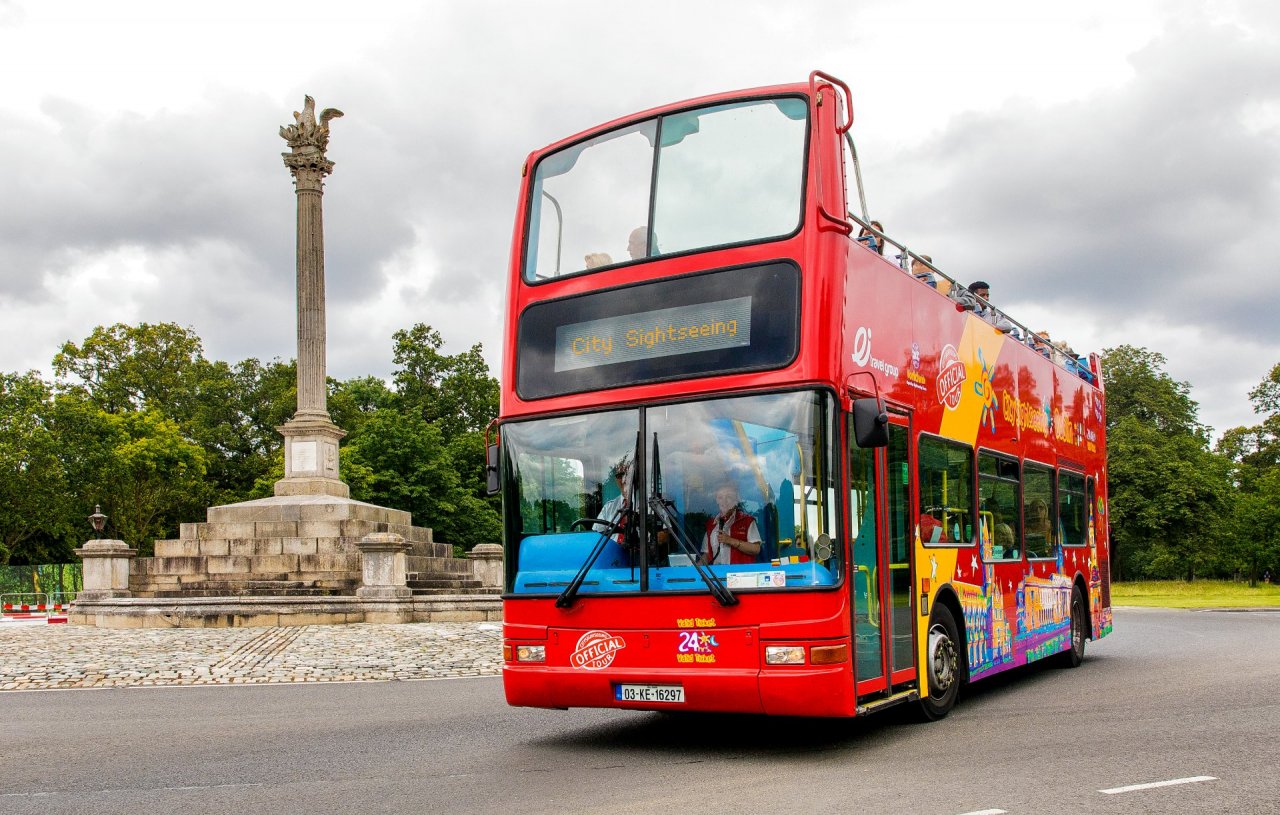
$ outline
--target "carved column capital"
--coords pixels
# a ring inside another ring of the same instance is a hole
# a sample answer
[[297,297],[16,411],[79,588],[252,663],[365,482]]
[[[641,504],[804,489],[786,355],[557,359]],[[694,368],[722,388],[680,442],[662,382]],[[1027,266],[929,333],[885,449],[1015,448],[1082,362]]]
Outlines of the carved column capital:
[[321,192],[324,177],[331,173],[334,166],[334,162],[325,158],[324,153],[312,148],[308,150],[282,154],[283,162],[294,177],[296,192],[311,191]]

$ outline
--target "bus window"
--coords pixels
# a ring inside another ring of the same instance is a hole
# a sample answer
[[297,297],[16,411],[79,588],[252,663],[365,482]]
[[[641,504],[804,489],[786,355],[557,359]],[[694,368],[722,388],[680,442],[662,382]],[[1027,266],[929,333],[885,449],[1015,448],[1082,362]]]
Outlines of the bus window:
[[743,242],[781,238],[794,233],[801,224],[809,107],[802,97],[780,97],[697,108],[637,123],[564,148],[539,160],[529,192],[529,216],[522,277],[530,283],[655,256]]
[[926,544],[970,545],[975,537],[973,502],[973,451],[969,446],[932,436],[921,436],[919,444],[919,490],[921,515],[918,521],[921,540]]
[[[700,401],[652,407],[645,410],[649,458],[646,490],[667,502],[679,524],[677,529],[664,529],[649,585],[653,590],[703,590],[703,583],[690,566],[690,548],[734,589],[798,587],[835,584],[843,571],[836,522],[838,501],[831,472],[832,410],[830,397],[809,391]],[[736,505],[729,505],[721,496],[736,496]],[[661,519],[652,515],[650,525],[661,525]]]
[[803,185],[803,159],[807,107],[803,99],[793,98],[706,108],[663,117],[654,210],[654,242],[663,254],[789,234],[799,226]]
[[532,193],[525,278],[532,282],[599,266],[632,261],[629,240],[632,232],[647,225],[656,121],[650,120],[564,149],[542,160],[537,167]]
[[523,530],[527,533],[539,534],[569,531],[571,522],[588,514],[587,500],[589,493],[586,488],[582,461],[554,455],[520,455],[517,460],[517,470],[521,475],[521,493],[520,510]]
[[[590,563],[579,593],[641,591],[638,567],[648,563],[647,591],[709,591],[693,563],[696,558],[733,589],[778,589],[836,585],[843,574],[842,550],[836,524],[838,502],[831,470],[833,406],[830,395],[807,391],[699,401],[514,423],[504,426],[502,450],[508,466],[504,500],[521,511],[508,514],[507,539],[519,541],[511,589],[514,593],[559,593]],[[638,447],[642,427],[648,444]],[[634,465],[644,459],[643,472]]]
[[1085,478],[1081,475],[1066,471],[1060,471],[1058,477],[1058,513],[1062,546],[1084,546],[1087,542],[1087,502],[1085,492]]
[[1025,524],[1024,533],[1028,558],[1055,558],[1057,554],[1057,541],[1055,533],[1056,504],[1053,494],[1053,469],[1044,465],[1026,462],[1023,473],[1023,496],[1025,511]]
[[[574,522],[601,519],[624,526],[634,491],[638,412],[633,409],[557,418],[510,424],[502,429],[502,449],[508,471],[504,500],[508,506],[519,506],[519,512],[507,512],[507,539],[514,542],[515,568],[507,570],[513,582],[508,588],[514,592],[549,593],[562,591],[592,555],[604,532],[614,532],[609,526]],[[606,577],[631,567],[633,558],[624,534],[619,534],[597,556],[579,592],[584,594],[616,588]]]
[[978,454],[978,486],[980,506],[979,512],[984,556],[985,560],[1008,560],[1021,559],[1022,553],[1019,494],[1019,466],[1016,460],[983,451]]

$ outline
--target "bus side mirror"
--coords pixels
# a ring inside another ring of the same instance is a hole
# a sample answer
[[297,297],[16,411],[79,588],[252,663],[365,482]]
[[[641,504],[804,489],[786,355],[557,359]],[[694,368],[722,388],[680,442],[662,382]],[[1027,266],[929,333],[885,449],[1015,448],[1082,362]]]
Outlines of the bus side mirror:
[[888,443],[888,416],[877,398],[862,398],[853,400],[854,435],[857,446],[863,448],[887,447]]
[[499,449],[497,444],[489,444],[486,449],[486,486],[487,494],[491,496],[497,494],[500,488],[499,477]]

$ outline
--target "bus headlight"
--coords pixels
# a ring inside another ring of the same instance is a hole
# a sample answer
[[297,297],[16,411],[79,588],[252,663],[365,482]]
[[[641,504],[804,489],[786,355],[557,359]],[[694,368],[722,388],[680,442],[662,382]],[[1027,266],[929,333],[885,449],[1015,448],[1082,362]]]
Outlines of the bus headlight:
[[771,665],[801,665],[805,663],[805,649],[801,646],[766,646],[765,651],[765,663]]
[[515,649],[516,662],[532,662],[541,663],[545,662],[545,646],[541,645],[518,645]]

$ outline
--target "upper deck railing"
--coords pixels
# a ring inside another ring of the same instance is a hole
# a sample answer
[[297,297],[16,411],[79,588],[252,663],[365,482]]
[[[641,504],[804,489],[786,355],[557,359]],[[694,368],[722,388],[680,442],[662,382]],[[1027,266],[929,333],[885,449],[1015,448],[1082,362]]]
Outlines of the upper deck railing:
[[1009,334],[1069,372],[1092,384],[1097,382],[1096,372],[1084,358],[1067,353],[1044,336],[1032,330],[952,278],[927,259],[912,251],[904,244],[890,237],[867,220],[847,212],[848,219],[861,230],[858,241],[866,243],[869,236],[897,249],[896,258],[900,269],[924,285],[937,289],[937,284],[924,279],[924,273],[916,270],[918,265],[929,270],[928,274],[941,278],[951,284],[946,296],[953,300],[959,309],[974,310],[975,305],[985,311],[985,319],[1004,333]]

